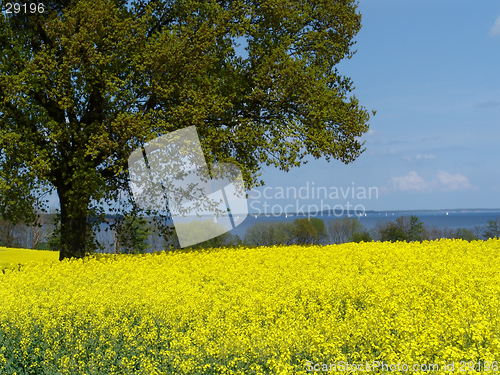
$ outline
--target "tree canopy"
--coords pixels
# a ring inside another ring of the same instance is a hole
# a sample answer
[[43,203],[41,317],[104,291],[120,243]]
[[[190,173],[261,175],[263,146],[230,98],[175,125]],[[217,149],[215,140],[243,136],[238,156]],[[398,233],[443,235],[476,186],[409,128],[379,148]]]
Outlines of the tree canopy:
[[393,242],[400,241],[421,241],[424,239],[425,231],[423,224],[417,216],[412,215],[410,216],[401,216],[397,218],[395,222],[390,221],[384,224],[380,230],[381,241],[389,241]]
[[[129,194],[127,160],[132,151],[158,136],[195,124],[207,163],[229,162],[241,167],[247,189],[263,184],[259,177],[262,166],[271,165],[286,171],[304,163],[307,155],[350,163],[363,151],[359,137],[368,130],[369,113],[350,92],[354,89],[352,81],[338,72],[335,65],[353,55],[354,38],[362,26],[355,1],[341,0],[172,0],[168,1],[78,0],[45,1],[44,13],[3,13],[0,20],[0,215],[12,221],[32,219],[41,192],[56,191],[60,204],[61,259],[68,257],[83,257],[92,245],[89,217],[104,220],[103,203],[114,205],[124,192]],[[248,57],[237,56],[235,46],[244,40]]]

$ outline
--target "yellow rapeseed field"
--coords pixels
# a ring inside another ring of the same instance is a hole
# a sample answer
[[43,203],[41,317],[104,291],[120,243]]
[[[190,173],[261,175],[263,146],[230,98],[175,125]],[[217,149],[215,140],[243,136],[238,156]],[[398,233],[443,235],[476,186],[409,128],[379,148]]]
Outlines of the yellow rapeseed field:
[[35,250],[23,249],[0,247],[0,272],[6,268],[12,268],[20,264],[23,264],[31,262],[50,261],[58,261],[59,257],[59,253],[54,251]]
[[329,370],[333,373],[379,372],[402,373],[420,373],[497,372],[500,359],[500,240],[468,242],[457,239],[418,243],[369,243],[303,247],[289,246],[208,250],[139,255],[98,256],[75,261],[31,263],[19,268],[0,272],[0,374],[310,374]]

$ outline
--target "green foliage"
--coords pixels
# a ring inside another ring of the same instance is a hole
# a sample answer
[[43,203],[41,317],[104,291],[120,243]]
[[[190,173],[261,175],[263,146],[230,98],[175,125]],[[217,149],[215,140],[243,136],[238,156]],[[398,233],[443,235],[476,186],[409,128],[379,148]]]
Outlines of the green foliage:
[[53,250],[48,242],[43,242],[39,243],[36,247],[36,250]]
[[19,227],[10,221],[0,218],[0,246],[13,248],[16,247],[21,247],[17,237],[18,237],[16,232],[18,232]]
[[318,218],[298,218],[291,222],[287,221],[269,222],[259,222],[248,228],[244,238],[244,243],[249,246],[267,246],[280,245],[303,244],[326,244],[328,240],[325,224],[323,220]]
[[270,222],[259,222],[248,228],[244,238],[244,243],[249,246],[262,246],[285,245],[289,245],[293,243],[294,233],[294,223],[282,221],[276,222],[272,221]]
[[352,242],[354,237],[358,239],[359,235],[365,233],[365,229],[358,219],[354,217],[344,217],[331,220],[327,224],[327,228],[328,234],[332,243],[336,244],[340,244],[348,242]]
[[316,231],[313,223],[305,218],[298,218],[293,221],[294,227],[294,242],[301,245],[308,244],[312,244],[316,238]]
[[47,243],[48,248],[51,250],[56,251],[60,251],[61,247],[61,238],[60,229],[59,227],[55,227],[51,234],[49,236]]
[[293,242],[300,245],[309,244],[325,244],[328,238],[325,225],[323,220],[318,218],[298,218],[294,220]]
[[138,217],[132,214],[129,214],[124,216],[123,220],[119,222],[116,228],[116,247],[118,253],[134,254],[139,253],[145,253],[150,246],[148,242],[150,231],[148,220],[142,217]]
[[465,228],[458,228],[453,235],[453,238],[466,240],[468,241],[472,241],[480,239],[472,233],[472,232]]
[[488,239],[489,238],[496,238],[500,237],[500,218],[496,220],[494,220],[488,221],[488,224],[486,228],[483,233],[484,238]]
[[[61,231],[61,216],[59,212],[51,214],[51,223],[52,229],[50,233],[44,246],[49,250],[56,251],[61,251],[62,246],[61,244],[63,239],[65,238]],[[82,227],[85,234],[84,238],[85,242],[86,254],[90,255],[95,253],[100,246],[97,241],[92,230],[92,224],[86,220]]]
[[349,238],[349,242],[357,242],[355,243],[364,242],[372,242],[373,240],[370,235],[368,231],[364,230],[365,231],[357,232],[359,231],[354,232],[352,236]]
[[401,241],[406,241],[407,237],[403,231],[398,225],[391,221],[390,220],[380,231],[380,240],[383,241],[388,241],[392,242]]
[[455,231],[451,228],[449,228],[445,225],[444,227],[439,227],[435,225],[433,226],[426,225],[425,227],[424,225],[424,236],[425,240],[432,241],[437,239],[446,238],[454,238]]
[[408,219],[408,216],[404,216],[400,217],[396,220],[396,224],[400,226],[406,236],[406,241],[422,241],[424,236],[425,232],[423,225],[423,223],[419,220],[417,216],[411,216]]
[[[368,131],[369,114],[351,94],[353,81],[337,72],[336,64],[353,55],[354,38],[362,26],[355,1],[334,0],[311,3],[304,0],[293,3],[283,0],[262,3],[239,1],[224,2],[200,0],[146,1],[91,0],[45,1],[45,13],[3,15],[0,19],[0,180],[0,214],[10,220],[31,222],[36,199],[43,193],[55,190],[60,200],[60,258],[83,257],[93,249],[92,231],[88,227],[88,217],[104,221],[104,205],[115,207],[122,193],[133,207],[128,180],[128,157],[132,151],[160,135],[192,125],[196,125],[207,162],[231,162],[241,167],[247,190],[262,183],[258,178],[262,165],[273,165],[285,171],[302,164],[306,155],[349,163],[355,160],[363,150],[359,137]],[[236,56],[234,48],[238,37],[248,40],[248,59]],[[124,214],[129,208],[113,209]]]
[[316,232],[316,238],[314,243],[319,244],[326,244],[328,241],[328,234],[326,228],[326,226],[324,220],[317,218],[309,218],[312,223]]
[[379,229],[381,241],[388,241],[392,242],[401,241],[421,241],[424,239],[425,231],[423,224],[417,216],[401,216],[394,222],[391,221],[385,224]]

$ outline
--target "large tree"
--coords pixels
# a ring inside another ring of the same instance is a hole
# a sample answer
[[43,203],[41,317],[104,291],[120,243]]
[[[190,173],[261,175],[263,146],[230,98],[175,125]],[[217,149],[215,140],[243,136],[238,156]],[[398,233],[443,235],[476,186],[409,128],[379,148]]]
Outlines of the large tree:
[[[40,192],[53,189],[59,197],[61,245],[60,258],[82,257],[92,248],[88,217],[104,220],[103,204],[116,202],[122,192],[129,192],[127,161],[131,152],[148,141],[171,131],[195,125],[208,163],[229,162],[241,167],[247,189],[260,185],[259,172],[263,165],[273,165],[283,170],[303,164],[305,155],[351,163],[363,150],[358,137],[368,130],[369,114],[350,93],[353,88],[351,79],[338,73],[336,66],[341,60],[352,57],[353,39],[362,25],[355,0],[165,0],[161,1],[85,0],[44,1],[44,13],[5,12],[0,19],[0,190],[0,215],[13,221],[33,219],[33,206]],[[247,45],[248,58],[236,55],[235,46],[243,40]]]

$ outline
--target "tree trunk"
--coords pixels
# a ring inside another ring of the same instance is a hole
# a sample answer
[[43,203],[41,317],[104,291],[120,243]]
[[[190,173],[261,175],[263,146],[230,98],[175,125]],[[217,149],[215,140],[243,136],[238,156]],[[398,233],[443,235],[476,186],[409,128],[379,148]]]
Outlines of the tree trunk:
[[84,258],[87,252],[89,241],[89,226],[87,220],[87,210],[90,199],[82,196],[75,196],[75,194],[65,187],[57,189],[60,202],[61,219],[60,226],[60,253],[59,260],[61,261],[66,258]]

